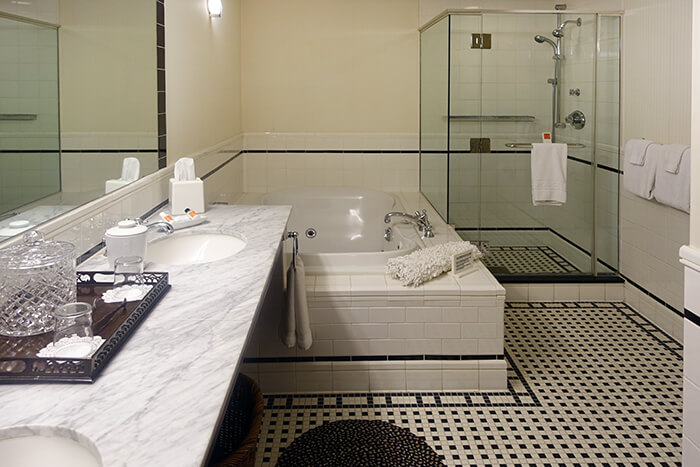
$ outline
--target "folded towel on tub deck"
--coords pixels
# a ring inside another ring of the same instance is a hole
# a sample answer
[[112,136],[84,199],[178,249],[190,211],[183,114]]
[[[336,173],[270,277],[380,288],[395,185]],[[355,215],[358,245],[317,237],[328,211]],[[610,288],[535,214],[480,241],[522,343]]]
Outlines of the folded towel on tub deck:
[[[686,146],[682,152],[681,157],[678,163],[678,169],[676,173],[671,172],[667,170],[667,165],[661,161],[657,164],[654,191],[654,197],[658,202],[683,211],[689,214],[690,204],[690,172],[691,148]],[[668,146],[677,146],[675,145],[665,145],[666,150],[668,155]],[[675,152],[678,148],[670,150]]]
[[685,151],[690,149],[689,145],[679,144],[670,144],[668,145],[664,145],[663,166],[665,171],[671,174],[678,174],[680,169],[682,157]]
[[281,317],[279,329],[279,334],[282,341],[287,347],[292,347],[296,345],[303,350],[308,350],[312,344],[312,336],[309,317],[305,285],[305,277],[304,266],[300,256],[296,256],[296,267],[291,265],[287,273],[287,306]]
[[653,198],[656,178],[656,170],[658,163],[663,166],[664,146],[656,143],[648,144],[644,161],[644,165],[640,165],[634,164],[625,153],[623,181],[624,188],[628,191],[636,195],[649,200]]
[[532,201],[534,206],[543,205],[552,205],[557,206],[566,203],[567,197],[567,145],[560,143],[536,143],[532,145],[531,160]]
[[625,160],[630,164],[640,166],[644,165],[646,161],[646,157],[648,146],[655,143],[653,141],[645,139],[631,139],[626,142],[624,150]]
[[402,282],[402,285],[415,287],[450,270],[452,266],[452,256],[459,253],[473,251],[478,258],[481,254],[477,248],[468,241],[458,241],[456,242],[449,242],[417,250],[407,255],[389,259],[387,263],[387,273]]

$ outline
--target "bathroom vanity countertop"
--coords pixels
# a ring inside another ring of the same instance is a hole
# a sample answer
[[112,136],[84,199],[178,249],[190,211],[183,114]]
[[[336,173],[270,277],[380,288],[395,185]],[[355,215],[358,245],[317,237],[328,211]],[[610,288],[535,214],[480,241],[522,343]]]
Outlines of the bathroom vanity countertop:
[[[74,384],[0,385],[0,428],[19,426],[58,426],[76,431],[92,441],[101,455],[104,466],[196,466],[203,463],[240,362],[247,338],[255,321],[290,212],[289,206],[237,206],[214,206],[205,215],[209,222],[185,230],[235,233],[248,241],[246,248],[233,257],[205,264],[180,266],[166,266],[146,263],[147,271],[169,271],[170,291],[153,310],[107,366],[93,385]],[[108,270],[106,259],[101,254],[81,265],[82,270]]]

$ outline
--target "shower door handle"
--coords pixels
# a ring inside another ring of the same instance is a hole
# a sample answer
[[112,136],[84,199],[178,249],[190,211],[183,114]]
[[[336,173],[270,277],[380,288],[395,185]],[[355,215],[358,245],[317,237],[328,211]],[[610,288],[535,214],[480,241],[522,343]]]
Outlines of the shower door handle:
[[487,153],[491,152],[490,138],[470,138],[470,153]]

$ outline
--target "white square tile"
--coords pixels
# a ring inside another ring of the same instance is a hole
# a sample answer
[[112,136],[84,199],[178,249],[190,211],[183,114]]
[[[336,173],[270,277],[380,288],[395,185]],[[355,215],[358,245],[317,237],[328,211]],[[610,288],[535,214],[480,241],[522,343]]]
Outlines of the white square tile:
[[579,288],[578,284],[554,284],[554,300],[559,301],[577,301],[580,299]]
[[406,314],[406,310],[402,307],[378,307],[370,310],[368,316],[370,322],[400,323],[405,322]]
[[531,284],[529,287],[529,301],[554,301],[554,284]]
[[369,369],[369,386],[371,391],[402,391],[406,390],[406,377],[405,370],[375,370]]
[[590,300],[595,301],[605,301],[605,284],[580,284],[580,300],[586,301]]
[[361,370],[359,371],[334,371],[332,375],[333,379],[333,391],[369,391],[369,371],[365,370]]
[[442,321],[445,322],[455,323],[460,322],[476,322],[478,319],[478,307],[443,307],[442,310]]
[[452,390],[472,390],[479,389],[479,370],[442,370],[442,384],[443,390],[449,391]]
[[407,342],[405,339],[372,339],[368,341],[368,355],[399,355],[406,354]]
[[311,371],[309,372],[297,371],[295,379],[296,384],[295,388],[296,392],[325,392],[333,390],[333,386],[332,371]]
[[406,390],[411,391],[435,391],[442,390],[442,370],[406,370],[405,375]]
[[505,369],[501,370],[479,370],[479,390],[507,390],[507,374]]
[[423,323],[390,323],[388,326],[388,338],[419,339],[425,337],[425,328]]

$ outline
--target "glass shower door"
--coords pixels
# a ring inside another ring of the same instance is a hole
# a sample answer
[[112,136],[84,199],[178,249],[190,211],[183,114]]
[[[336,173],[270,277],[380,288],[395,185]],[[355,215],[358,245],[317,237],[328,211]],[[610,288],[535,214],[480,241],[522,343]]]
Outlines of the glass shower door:
[[[496,275],[536,275],[589,274],[592,270],[591,252],[593,248],[593,170],[592,161],[594,133],[595,69],[596,15],[518,14],[485,13],[481,15],[480,34],[490,34],[490,48],[460,51],[452,48],[451,71],[480,59],[480,76],[451,82],[452,96],[456,87],[478,87],[470,94],[480,98],[480,119],[470,129],[451,112],[451,141],[455,134],[476,135],[482,142],[475,153],[473,143],[469,155],[470,177],[461,179],[461,187],[450,178],[450,218],[465,239],[486,242],[489,253],[484,261]],[[578,149],[570,148],[567,163],[567,202],[561,206],[533,206],[531,193],[530,144],[541,141],[544,131],[555,133],[556,142],[576,143],[585,147]],[[573,110],[581,110],[589,118],[589,125],[579,130],[563,121]],[[456,201],[461,197],[477,201],[478,207],[460,217]],[[453,17],[453,25],[463,21],[464,29],[471,28],[469,16]],[[572,20],[561,29],[561,38],[553,33],[566,20]],[[467,183],[478,183],[476,192],[468,188]],[[557,89],[555,94],[552,82],[556,77]],[[452,38],[460,31],[453,27]],[[451,163],[458,157],[455,153],[450,159]],[[581,16],[581,27],[575,23]]]
[[450,17],[448,16],[421,33],[420,49],[421,71],[420,152],[420,190],[445,221],[448,219],[448,152],[449,130],[448,122],[449,108],[449,31]]
[[0,101],[0,218],[19,207],[60,191],[60,170],[59,143],[57,29],[0,17]]

